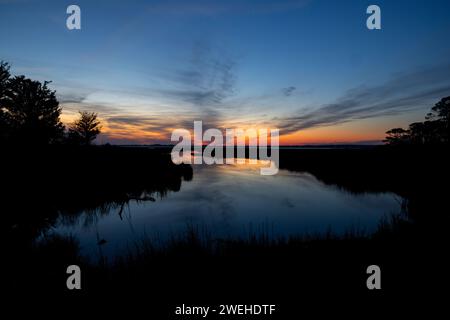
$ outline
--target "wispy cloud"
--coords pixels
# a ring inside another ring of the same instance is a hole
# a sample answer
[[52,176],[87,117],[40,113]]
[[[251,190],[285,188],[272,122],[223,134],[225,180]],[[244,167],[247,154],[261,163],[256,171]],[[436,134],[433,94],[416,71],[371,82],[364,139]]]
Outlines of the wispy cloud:
[[292,95],[296,89],[296,87],[294,86],[288,86],[290,87],[282,88],[282,90],[281,90],[284,96],[288,96],[287,97]]
[[193,47],[192,55],[188,64],[185,68],[176,70],[170,78],[180,88],[177,90],[166,90],[165,93],[196,105],[202,106],[214,104],[220,104],[224,99],[233,95],[235,87],[236,75],[236,61],[230,57],[227,57],[226,53],[213,48],[208,42],[196,42]]
[[216,127],[220,126],[222,111],[228,108],[226,101],[235,95],[236,91],[237,67],[237,63],[235,59],[227,55],[225,50],[220,50],[214,47],[208,41],[200,41],[193,44],[191,56],[183,67],[174,69],[163,76],[168,83],[167,88],[155,89],[152,91],[158,94],[164,99],[167,99],[180,105],[189,105],[193,116],[201,115],[201,119],[210,125]]
[[430,103],[450,94],[450,65],[443,65],[430,68],[422,68],[410,73],[397,73],[386,83],[376,86],[362,86],[349,90],[334,103],[325,104],[311,111],[305,112],[300,110],[290,116],[273,119],[284,134],[295,132],[304,129],[334,125],[357,120],[400,114],[420,108],[429,107]]
[[57,94],[57,97],[60,103],[62,104],[77,103],[81,103],[85,100],[86,96],[86,95],[78,93],[72,92],[67,92],[69,93],[61,94]]

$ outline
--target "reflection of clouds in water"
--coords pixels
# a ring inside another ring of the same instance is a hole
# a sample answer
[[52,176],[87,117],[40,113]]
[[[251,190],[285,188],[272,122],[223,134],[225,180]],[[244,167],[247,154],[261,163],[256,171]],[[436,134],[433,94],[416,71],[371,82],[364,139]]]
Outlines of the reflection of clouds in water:
[[[195,177],[193,185],[186,185],[190,192],[181,192],[176,196],[176,200],[180,207],[179,209],[176,209],[176,215],[182,220],[190,219],[191,221],[206,222],[201,219],[209,221],[214,224],[216,229],[226,230],[232,227],[230,223],[236,213],[236,209],[234,205],[234,198],[227,193],[227,189],[235,187],[232,185],[222,183],[221,172],[216,168],[209,166],[194,166],[194,175]],[[203,217],[199,216],[203,213]]]
[[[131,241],[139,241],[139,237],[146,235],[152,237],[159,234],[161,238],[185,232],[188,225],[197,226],[201,232],[204,228],[213,238],[222,237],[247,237],[251,226],[253,231],[264,231],[263,226],[270,226],[271,236],[282,236],[299,235],[305,232],[314,233],[326,232],[331,225],[332,231],[339,234],[355,228],[369,232],[377,227],[379,220],[387,214],[398,211],[398,204],[392,194],[354,194],[344,191],[336,186],[326,185],[308,173],[295,173],[282,170],[275,176],[261,176],[257,165],[224,165],[218,166],[194,165],[194,179],[190,181],[183,181],[180,192],[171,192],[167,197],[155,202],[147,202],[138,204],[130,203],[130,215],[133,219],[127,222],[119,219],[116,210],[112,210],[109,215],[98,215],[96,223],[101,237],[108,240],[108,245],[103,249],[111,250],[111,254],[116,254],[118,249]],[[92,246],[96,238],[94,230],[81,228],[79,219],[77,224],[70,227],[60,228],[59,232],[67,232],[79,235],[86,247]]]

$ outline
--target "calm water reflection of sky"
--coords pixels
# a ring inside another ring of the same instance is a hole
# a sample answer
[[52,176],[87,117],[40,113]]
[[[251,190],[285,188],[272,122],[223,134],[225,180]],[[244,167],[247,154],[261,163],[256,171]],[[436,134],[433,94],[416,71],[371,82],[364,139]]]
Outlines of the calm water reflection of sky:
[[82,213],[74,223],[66,223],[61,219],[54,231],[63,234],[73,234],[79,239],[83,253],[95,256],[98,252],[98,240],[103,238],[106,242],[102,247],[103,254],[113,256],[122,252],[144,236],[161,239],[185,231],[188,225],[198,225],[200,229],[206,228],[214,237],[246,237],[251,232],[267,231],[274,236],[285,236],[309,233],[324,233],[331,229],[334,233],[341,233],[355,229],[370,232],[376,229],[379,221],[383,216],[399,212],[399,197],[391,193],[378,193],[352,194],[335,186],[327,186],[308,173],[297,173],[281,170],[274,176],[260,176],[259,165],[247,165],[194,166],[194,176],[192,181],[183,181],[180,192],[169,192],[165,198],[156,197],[156,202],[139,202],[131,201],[119,218],[119,208],[111,209],[108,214]]

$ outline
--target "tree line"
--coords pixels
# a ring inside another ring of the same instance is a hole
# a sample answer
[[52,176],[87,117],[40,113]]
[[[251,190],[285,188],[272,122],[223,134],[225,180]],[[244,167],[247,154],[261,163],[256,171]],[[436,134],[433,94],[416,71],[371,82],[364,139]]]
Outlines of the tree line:
[[449,143],[449,128],[450,106],[450,96],[443,98],[431,108],[431,112],[426,115],[424,122],[416,122],[409,125],[408,129],[400,128],[394,128],[386,132],[386,137],[384,141],[386,144],[393,145],[444,145]]
[[93,112],[80,111],[78,119],[66,127],[60,120],[62,110],[56,97],[56,92],[50,89],[48,81],[41,82],[27,78],[22,75],[13,77],[10,72],[10,67],[8,63],[0,60],[0,144],[16,144],[37,145],[60,144],[90,145],[101,131],[101,125],[97,114]]

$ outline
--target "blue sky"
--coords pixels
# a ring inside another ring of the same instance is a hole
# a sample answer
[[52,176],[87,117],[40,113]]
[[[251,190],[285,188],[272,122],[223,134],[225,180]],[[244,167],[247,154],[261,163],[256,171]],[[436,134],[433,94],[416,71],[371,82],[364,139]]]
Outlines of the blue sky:
[[[450,95],[450,1],[323,1],[319,0],[221,1],[194,0],[142,1],[71,1],[0,0],[0,58],[11,63],[13,74],[23,74],[37,80],[51,80],[63,107],[63,120],[71,121],[78,110],[97,111],[104,122],[103,142],[130,143],[167,143],[173,128],[191,128],[193,120],[203,120],[206,127],[279,127],[286,143],[339,142],[380,139],[388,128],[420,120],[432,105],[445,95]],[[383,29],[370,31],[366,27],[366,9],[372,3],[381,7]],[[66,29],[66,7],[71,4],[80,5],[82,30]]]

